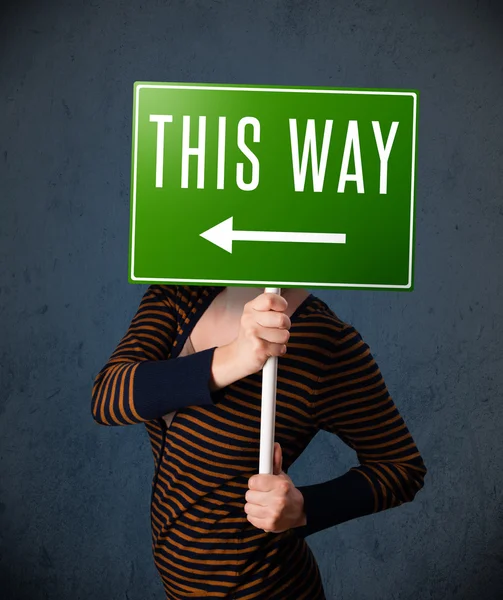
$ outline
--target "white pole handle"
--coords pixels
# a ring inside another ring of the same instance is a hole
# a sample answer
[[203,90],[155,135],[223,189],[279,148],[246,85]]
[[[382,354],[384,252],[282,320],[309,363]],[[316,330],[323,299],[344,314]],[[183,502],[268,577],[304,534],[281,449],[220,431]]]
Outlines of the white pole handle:
[[[267,360],[263,367],[262,395],[261,406],[260,452],[259,457],[259,474],[273,474],[273,460],[274,448],[275,426],[276,404],[277,364],[278,356],[271,356]],[[265,293],[281,294],[281,288],[270,288],[265,288]]]

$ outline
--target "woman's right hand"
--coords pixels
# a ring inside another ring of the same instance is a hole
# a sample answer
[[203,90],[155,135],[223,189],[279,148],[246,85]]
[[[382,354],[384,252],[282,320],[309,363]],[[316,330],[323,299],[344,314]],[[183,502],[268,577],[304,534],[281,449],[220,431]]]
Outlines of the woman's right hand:
[[252,300],[246,303],[240,321],[240,329],[237,337],[228,346],[236,369],[243,378],[261,370],[269,357],[283,355],[286,351],[286,345],[289,339],[291,323],[290,318],[284,312],[288,306],[286,299],[279,294],[269,293],[264,292]]

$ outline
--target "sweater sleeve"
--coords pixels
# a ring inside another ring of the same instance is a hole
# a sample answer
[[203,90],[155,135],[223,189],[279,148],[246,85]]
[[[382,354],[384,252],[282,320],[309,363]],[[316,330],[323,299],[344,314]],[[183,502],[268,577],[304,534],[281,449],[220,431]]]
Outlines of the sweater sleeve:
[[355,451],[359,463],[341,476],[326,482],[297,488],[303,493],[306,525],[294,529],[297,534],[304,537],[352,519],[391,508],[413,500],[416,494],[423,486],[427,470],[417,447],[386,386],[379,368],[368,347],[354,327],[346,324],[338,336],[335,349],[318,381],[312,397],[311,406],[313,417],[319,429],[335,434],[347,445]]
[[145,293],[126,333],[107,362],[95,377],[92,393],[91,407],[94,420],[102,425],[126,425],[149,421],[191,405],[214,405],[215,394],[209,388],[213,355],[216,347],[173,359],[169,358],[177,329],[176,296],[176,286],[150,285]]

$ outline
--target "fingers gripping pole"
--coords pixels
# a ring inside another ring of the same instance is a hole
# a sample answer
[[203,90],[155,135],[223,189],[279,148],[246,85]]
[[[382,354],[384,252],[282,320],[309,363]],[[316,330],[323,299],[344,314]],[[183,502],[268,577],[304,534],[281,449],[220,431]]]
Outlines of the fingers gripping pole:
[[[260,443],[259,466],[259,474],[273,474],[273,460],[275,429],[276,401],[277,367],[277,356],[271,356],[267,360],[262,369],[263,378],[262,385],[261,416]],[[265,293],[281,294],[281,288],[265,288]]]

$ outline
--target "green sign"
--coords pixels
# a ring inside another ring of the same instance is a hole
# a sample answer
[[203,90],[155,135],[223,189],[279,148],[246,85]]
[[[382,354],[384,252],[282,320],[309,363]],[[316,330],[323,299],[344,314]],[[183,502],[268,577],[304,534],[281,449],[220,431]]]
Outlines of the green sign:
[[317,287],[412,290],[413,280],[415,158],[418,92],[410,90],[385,90],[236,85],[138,82],[134,84],[129,272],[129,283],[161,283],[270,286],[274,287]]

